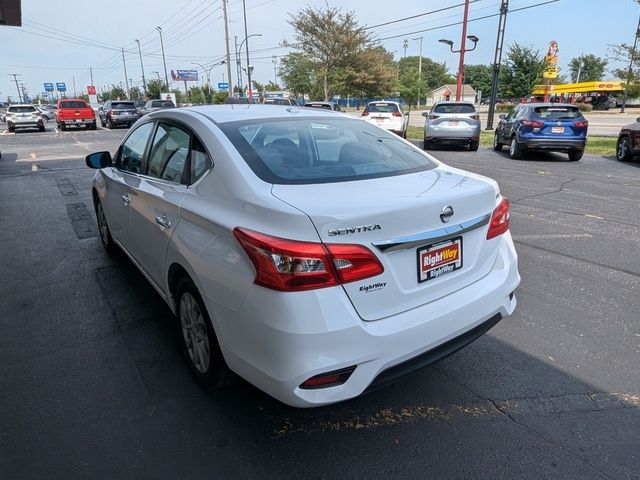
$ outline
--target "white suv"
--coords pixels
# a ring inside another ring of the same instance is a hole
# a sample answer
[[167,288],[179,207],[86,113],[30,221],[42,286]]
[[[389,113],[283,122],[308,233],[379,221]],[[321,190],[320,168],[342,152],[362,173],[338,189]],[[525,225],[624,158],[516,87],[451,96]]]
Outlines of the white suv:
[[362,114],[363,119],[369,123],[376,125],[406,138],[409,117],[409,113],[404,113],[399,103],[388,101],[381,101],[368,103]]
[[40,113],[33,105],[10,105],[6,112],[6,119],[7,127],[9,132],[14,132],[16,128],[38,128],[41,132],[45,131],[44,122]]

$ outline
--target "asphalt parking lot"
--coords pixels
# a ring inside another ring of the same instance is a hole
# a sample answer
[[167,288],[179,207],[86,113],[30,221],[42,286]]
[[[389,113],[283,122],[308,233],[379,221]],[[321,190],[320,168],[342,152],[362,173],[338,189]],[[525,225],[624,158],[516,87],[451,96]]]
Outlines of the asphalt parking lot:
[[0,312],[0,470],[2,478],[216,478],[227,479],[278,478],[329,479],[358,478],[625,479],[640,478],[640,313],[640,161],[626,163],[586,154],[580,162],[568,162],[565,155],[543,154],[516,161],[492,151],[433,150],[433,155],[448,164],[495,178],[512,202],[511,230],[518,250],[522,279],[516,312],[466,349],[396,384],[345,403],[309,410],[289,408],[242,381],[218,391],[204,391],[193,382],[181,355],[172,315],[154,290],[122,254],[106,255],[99,242],[89,189],[92,173],[82,159],[90,151],[114,150],[127,130],[30,133],[0,136]]

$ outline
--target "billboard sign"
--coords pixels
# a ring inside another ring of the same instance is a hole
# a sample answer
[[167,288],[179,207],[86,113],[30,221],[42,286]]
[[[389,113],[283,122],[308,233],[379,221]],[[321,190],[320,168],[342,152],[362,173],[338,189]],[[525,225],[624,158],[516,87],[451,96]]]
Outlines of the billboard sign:
[[218,89],[221,90],[228,90],[229,86],[230,85],[226,82],[222,82],[218,83]]
[[44,90],[48,92],[52,92],[54,91],[54,87],[53,83],[44,83]]
[[58,82],[60,83],[56,83],[56,90],[60,92],[66,92],[66,84],[63,82]]
[[171,70],[171,76],[173,81],[198,81],[198,70]]

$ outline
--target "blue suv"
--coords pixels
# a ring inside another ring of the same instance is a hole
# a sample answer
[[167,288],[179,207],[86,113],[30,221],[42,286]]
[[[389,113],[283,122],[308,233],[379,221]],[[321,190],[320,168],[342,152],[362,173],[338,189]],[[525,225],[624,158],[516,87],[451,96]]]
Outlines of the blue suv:
[[496,128],[494,136],[494,150],[501,151],[504,145],[508,145],[510,157],[514,159],[522,158],[525,153],[530,151],[541,150],[560,152],[567,152],[570,161],[577,161],[582,158],[587,138],[588,123],[576,105],[556,103],[532,103],[517,105],[513,112],[508,115],[500,115],[500,121]]

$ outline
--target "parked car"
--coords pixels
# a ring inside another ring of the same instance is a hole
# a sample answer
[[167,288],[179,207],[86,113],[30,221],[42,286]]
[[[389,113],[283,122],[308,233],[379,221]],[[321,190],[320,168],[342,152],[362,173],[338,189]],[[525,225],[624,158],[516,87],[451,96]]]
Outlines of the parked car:
[[638,117],[635,122],[623,126],[617,138],[616,151],[616,158],[620,161],[631,161],[635,156],[640,155],[640,117]]
[[15,104],[8,107],[6,111],[5,116],[8,132],[15,132],[16,129],[33,128],[38,128],[41,132],[45,132],[45,127],[44,122],[40,113],[35,106],[28,104]]
[[295,101],[293,99],[286,97],[267,97],[263,99],[263,104],[270,105],[285,105],[292,106],[297,105]]
[[40,107],[36,107],[38,111],[42,117],[43,120],[46,124],[49,120],[53,120],[55,117],[55,112],[51,110]]
[[617,104],[617,101],[615,97],[606,96],[605,94],[601,96],[593,97],[591,103],[594,110],[608,110],[612,108],[616,108]]
[[58,101],[56,106],[55,117],[58,129],[64,131],[67,127],[74,126],[84,126],[88,129],[96,130],[97,126],[96,116],[93,108],[82,99],[66,99]]
[[226,104],[254,104],[258,103],[255,97],[237,97],[233,96],[231,97],[227,97],[224,102]]
[[87,155],[87,165],[97,169],[91,187],[102,244],[108,251],[120,246],[178,316],[183,351],[195,379],[217,387],[227,383],[234,372],[281,401],[299,407],[319,406],[352,398],[399,375],[436,361],[476,339],[517,307],[514,292],[519,283],[516,254],[509,230],[509,201],[502,196],[495,181],[443,165],[408,142],[356,118],[327,111],[272,106],[243,109],[222,105],[156,111],[142,118],[124,138],[113,159],[108,151]]
[[520,104],[508,115],[500,114],[500,120],[494,132],[494,150],[500,151],[504,145],[509,145],[509,156],[514,159],[522,158],[527,152],[541,150],[559,152],[567,152],[570,161],[577,161],[582,158],[587,138],[588,122],[577,107],[571,104],[551,103],[532,103],[530,104]]
[[101,125],[110,129],[122,125],[129,127],[141,117],[133,101],[125,101],[115,100],[105,102],[105,104],[99,108],[99,113]]
[[304,103],[304,107],[317,108],[335,111],[341,111],[340,105],[336,102],[328,101],[327,102],[321,101],[315,101],[311,102]]
[[425,150],[431,149],[434,144],[447,144],[468,145],[471,151],[478,151],[481,125],[478,112],[472,102],[441,101],[434,104],[429,111],[422,114],[425,118],[424,133],[424,141],[423,145]]
[[361,115],[365,121],[395,133],[406,139],[409,118],[409,114],[404,112],[399,103],[388,101],[381,101],[377,102],[371,102],[367,104]]
[[139,109],[140,115],[144,115],[161,109],[176,108],[172,101],[170,100],[155,99],[147,101],[145,105]]

